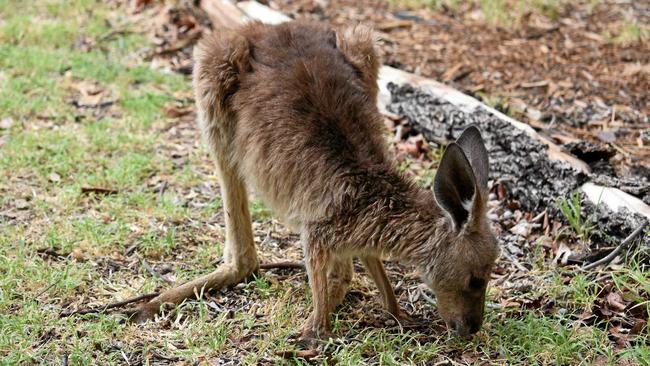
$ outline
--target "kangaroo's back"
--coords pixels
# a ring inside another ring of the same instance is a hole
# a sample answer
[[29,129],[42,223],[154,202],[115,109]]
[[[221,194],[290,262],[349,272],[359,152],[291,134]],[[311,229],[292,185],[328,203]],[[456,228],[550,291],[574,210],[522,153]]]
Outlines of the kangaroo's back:
[[[208,85],[209,88],[227,88],[214,121],[205,123],[227,135],[218,143],[229,147],[224,151],[246,180],[277,214],[294,226],[301,222],[322,219],[355,194],[354,190],[359,189],[358,177],[385,173],[388,162],[381,121],[375,105],[377,64],[369,33],[356,32],[354,39],[355,45],[348,44],[347,38],[319,24],[306,22],[297,22],[270,27],[255,22],[247,26],[238,34],[216,35],[206,40],[199,46],[212,60],[197,59],[197,68],[210,67],[214,74],[216,69],[236,79],[231,86],[215,77],[217,84]],[[239,58],[227,60],[234,66],[224,71],[222,67],[214,68],[214,60],[224,44]],[[236,38],[226,43],[222,40],[224,36]]]

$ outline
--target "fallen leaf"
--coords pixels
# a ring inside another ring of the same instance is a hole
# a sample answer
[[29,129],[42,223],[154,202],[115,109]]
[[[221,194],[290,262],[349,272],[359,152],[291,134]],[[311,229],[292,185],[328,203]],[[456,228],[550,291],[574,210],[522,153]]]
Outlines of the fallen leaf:
[[528,222],[526,220],[522,220],[514,226],[508,230],[512,233],[521,237],[526,238],[531,234],[532,229],[532,225]]
[[635,321],[634,325],[630,330],[629,334],[632,335],[634,335],[641,334],[642,330],[646,327],[647,323],[645,320],[641,319],[635,319]]
[[401,142],[397,144],[397,146],[398,150],[406,153],[414,157],[418,157],[419,155],[419,149],[416,143],[415,143],[411,141],[407,141],[405,142]]
[[0,129],[7,129],[11,128],[14,124],[14,122],[12,118],[11,118],[8,117],[1,120],[0,121]]
[[189,107],[181,107],[174,105],[169,105],[164,107],[164,112],[167,117],[173,118],[177,118],[188,114],[192,112],[192,108],[188,106]]
[[59,174],[53,172],[48,176],[48,180],[53,183],[55,183],[60,182],[61,178]]
[[75,260],[79,262],[84,262],[86,259],[84,252],[81,248],[76,248],[71,251],[70,256]]
[[29,208],[30,206],[29,202],[27,200],[23,199],[18,199],[14,201],[14,205],[16,209],[20,210],[24,210]]
[[556,253],[556,255],[554,259],[554,263],[559,264],[566,265],[570,256],[572,255],[572,251],[564,241],[560,242],[560,243]]
[[610,307],[618,311],[622,311],[625,310],[626,306],[624,303],[624,300],[620,294],[615,292],[610,292],[607,296],[607,302]]

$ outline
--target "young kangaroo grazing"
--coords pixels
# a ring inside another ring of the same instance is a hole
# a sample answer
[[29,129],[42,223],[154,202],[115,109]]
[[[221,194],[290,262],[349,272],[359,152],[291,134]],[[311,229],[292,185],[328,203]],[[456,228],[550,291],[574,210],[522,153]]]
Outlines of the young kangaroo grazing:
[[385,306],[397,318],[402,313],[382,263],[382,258],[389,257],[420,270],[424,282],[436,293],[440,313],[449,327],[462,336],[477,332],[482,324],[486,287],[499,250],[486,216],[488,161],[487,152],[477,128],[468,127],[458,139],[447,146],[435,178],[433,192],[417,187],[412,180],[399,172],[389,154],[382,132],[382,118],[376,106],[379,63],[369,30],[359,26],[340,33],[318,23],[296,21],[274,26],[253,22],[233,31],[215,31],[201,40],[195,49],[194,85],[199,124],[206,142],[217,163],[225,215],[226,238],[222,265],[210,274],[165,292],[139,308],[135,318],[142,320],[152,317],[165,302],[175,304],[211,288],[228,286],[244,280],[257,271],[259,266],[253,236],[246,185],[251,187],[283,222],[300,234],[313,302],[313,311],[303,327],[303,337],[326,338],[330,331],[330,314],[343,299],[353,275],[352,257],[359,257],[379,289]]

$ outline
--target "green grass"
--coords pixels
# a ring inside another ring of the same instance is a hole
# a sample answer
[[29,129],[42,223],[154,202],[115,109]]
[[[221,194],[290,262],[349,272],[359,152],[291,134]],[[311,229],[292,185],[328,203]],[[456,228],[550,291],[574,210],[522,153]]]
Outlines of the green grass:
[[637,43],[641,43],[646,42],[650,40],[650,27],[648,24],[644,24],[632,19],[626,19],[621,25],[617,35],[608,37],[615,43],[626,45]]
[[509,105],[509,97],[497,94],[489,94],[481,92],[476,93],[481,99],[483,103],[499,111],[508,116],[512,116],[512,112]]
[[[170,265],[174,281],[180,282],[211,271],[222,255],[223,221],[213,164],[198,144],[198,134],[178,139],[169,131],[173,128],[186,132],[194,128],[165,117],[162,106],[176,99],[192,96],[188,78],[158,71],[136,56],[150,44],[148,38],[135,32],[124,9],[112,9],[108,2],[87,0],[29,2],[0,0],[0,118],[13,118],[13,127],[0,132],[0,365],[60,364],[81,365],[121,365],[127,362],[157,364],[160,355],[170,358],[172,363],[217,363],[220,358],[239,360],[247,364],[284,363],[275,352],[295,348],[289,339],[306,317],[310,301],[309,290],[300,273],[294,281],[266,272],[239,288],[220,291],[205,301],[188,301],[166,312],[160,321],[139,325],[122,324],[120,316],[95,314],[59,318],[61,309],[96,306],[170,286],[145,268],[144,262],[157,269]],[[575,275],[569,285],[539,254],[532,278],[544,283],[535,289],[535,295],[554,299],[563,312],[544,313],[535,309],[489,309],[484,330],[471,342],[440,334],[360,325],[356,310],[345,304],[334,318],[335,333],[342,338],[325,346],[329,356],[316,360],[320,363],[348,365],[365,364],[411,364],[463,359],[473,362],[559,364],[589,364],[597,360],[648,364],[647,334],[624,350],[613,350],[604,327],[581,327],[571,319],[592,305],[602,287],[586,274]],[[634,262],[612,274],[617,289],[646,306],[650,284],[639,263]],[[115,103],[105,111],[81,110],[72,105],[79,82],[97,83]],[[251,212],[258,225],[268,225],[255,232],[260,243],[272,224],[270,211],[258,200],[251,202]],[[435,175],[434,165],[421,169],[418,183],[429,187]],[[111,29],[106,20],[125,28],[123,37],[103,39]],[[114,189],[114,194],[81,194],[82,186]],[[490,290],[490,303],[512,295],[497,287]],[[356,280],[353,287],[364,292],[376,291],[366,280]],[[77,47],[77,39],[91,38],[97,45],[88,50]],[[172,157],[182,146],[185,162],[180,164]],[[442,150],[432,151],[431,160],[438,160]],[[401,169],[408,170],[412,162],[407,160]],[[373,299],[368,299],[378,310],[380,305]],[[289,360],[285,363],[305,363],[300,360]],[[214,311],[215,301],[222,311]]]
[[569,224],[569,227],[572,233],[577,239],[583,243],[588,243],[592,232],[594,228],[590,218],[584,218],[582,210],[582,196],[579,192],[575,192],[569,196],[571,197],[560,199],[557,204],[559,209]]

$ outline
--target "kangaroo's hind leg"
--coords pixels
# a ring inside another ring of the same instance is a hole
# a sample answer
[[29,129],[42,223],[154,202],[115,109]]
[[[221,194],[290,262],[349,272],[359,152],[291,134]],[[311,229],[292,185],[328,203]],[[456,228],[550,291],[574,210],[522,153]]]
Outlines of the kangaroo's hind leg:
[[157,314],[162,304],[177,304],[188,298],[199,296],[206,291],[235,284],[244,280],[258,270],[259,265],[253,237],[249,205],[245,184],[238,172],[236,163],[230,157],[231,145],[236,121],[229,111],[228,98],[236,90],[238,74],[243,71],[247,62],[249,48],[244,38],[234,34],[212,34],[200,42],[195,52],[195,72],[194,77],[199,123],[208,146],[217,162],[224,212],[226,231],[226,240],[224,248],[224,261],[215,271],[177,287],[165,291],[136,310],[134,316],[134,321],[143,321]]

